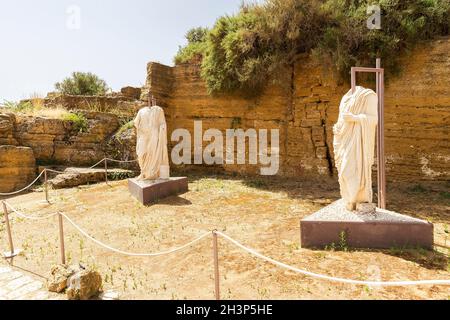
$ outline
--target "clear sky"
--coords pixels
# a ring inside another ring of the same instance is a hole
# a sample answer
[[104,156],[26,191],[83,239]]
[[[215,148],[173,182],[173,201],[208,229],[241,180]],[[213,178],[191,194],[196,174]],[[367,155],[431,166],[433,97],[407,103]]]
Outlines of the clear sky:
[[172,65],[172,60],[180,45],[185,43],[184,35],[190,28],[198,26],[212,26],[217,17],[236,12],[243,0],[56,0],[18,0],[12,1],[0,0],[0,104],[4,99],[13,100],[29,98],[31,94],[37,93],[43,95],[54,89],[54,84],[75,71],[93,72],[105,80],[112,89],[116,91],[126,85],[139,86],[144,85],[147,61],[155,61]]

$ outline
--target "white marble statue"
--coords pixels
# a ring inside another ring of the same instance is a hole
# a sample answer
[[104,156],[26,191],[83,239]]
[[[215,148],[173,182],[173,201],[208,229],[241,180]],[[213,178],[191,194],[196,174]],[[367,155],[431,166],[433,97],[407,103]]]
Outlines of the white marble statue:
[[375,208],[372,204],[373,197],[372,190],[372,167],[374,163],[375,139],[376,129],[378,122],[378,98],[376,94],[373,90],[357,86],[353,94],[351,89],[342,99],[339,109],[339,118],[333,129],[334,135],[334,146],[335,162],[338,172],[341,195],[346,204],[347,210],[368,211],[367,207]]
[[[138,113],[134,121],[137,133],[137,144],[136,151],[141,172],[141,173],[137,179],[142,180],[169,179],[169,163],[167,143],[167,128],[163,109],[160,107],[155,105],[142,108]],[[149,105],[153,105],[152,101]]]

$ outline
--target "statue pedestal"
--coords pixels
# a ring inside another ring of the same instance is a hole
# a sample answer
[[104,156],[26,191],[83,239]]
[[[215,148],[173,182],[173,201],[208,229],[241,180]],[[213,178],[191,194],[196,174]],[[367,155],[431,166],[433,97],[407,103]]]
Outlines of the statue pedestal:
[[157,201],[170,196],[184,193],[188,191],[188,181],[186,177],[175,177],[167,180],[147,180],[139,181],[136,179],[128,179],[128,185],[129,191],[131,195],[144,205],[146,205],[157,202]]
[[399,214],[394,212],[377,208],[375,213],[368,213],[364,214],[346,210],[344,202],[339,200],[300,221],[301,231],[301,246],[305,248],[322,248],[333,243],[340,244],[340,234],[345,231],[345,237],[346,245],[355,248],[384,248],[416,246],[427,248],[433,248],[433,224],[426,221]]

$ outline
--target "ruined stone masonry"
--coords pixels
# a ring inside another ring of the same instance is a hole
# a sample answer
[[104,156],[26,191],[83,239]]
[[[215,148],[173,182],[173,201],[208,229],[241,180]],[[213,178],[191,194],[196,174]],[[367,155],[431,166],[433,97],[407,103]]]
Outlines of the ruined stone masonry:
[[[80,110],[88,120],[88,132],[77,132],[71,123],[63,120],[0,113],[0,192],[7,192],[21,188],[31,182],[37,173],[35,162],[39,165],[52,164],[89,166],[106,156],[124,160],[135,159],[135,137],[133,128],[121,129],[124,119],[132,119],[140,108],[146,105],[149,89],[165,110],[169,136],[176,128],[186,128],[193,134],[194,120],[202,120],[204,132],[211,127],[224,131],[233,128],[280,129],[280,176],[302,178],[335,175],[332,141],[333,137],[332,128],[337,119],[340,99],[349,89],[349,85],[340,83],[330,70],[307,56],[302,56],[282,82],[269,85],[260,96],[251,99],[233,95],[210,96],[200,75],[200,67],[198,63],[178,65],[171,67],[155,63],[148,63],[146,85],[142,88],[125,87],[120,92],[101,97],[80,97],[49,94],[44,102],[46,106],[62,106],[69,110]],[[387,176],[388,180],[450,180],[450,38],[446,37],[424,44],[404,59],[402,75],[389,80],[386,88],[385,113]],[[259,174],[260,165],[225,165],[219,170],[241,174]],[[169,147],[173,147],[175,143],[169,141]],[[363,82],[357,84],[372,86]],[[18,176],[12,180],[11,174]]]
[[[200,66],[196,64],[186,64],[170,67],[155,63],[148,64],[147,89],[151,88],[152,92],[165,108],[170,132],[178,128],[186,128],[193,134],[193,120],[203,120],[203,131],[213,127],[222,130],[232,128],[237,122],[242,129],[278,128],[280,132],[280,148],[281,166],[280,175],[294,177],[325,175],[335,175],[333,155],[332,128],[337,119],[340,100],[349,88],[348,84],[340,84],[330,71],[308,57],[302,57],[293,68],[291,80],[281,84],[268,86],[261,96],[255,99],[247,99],[237,96],[210,97],[207,92],[205,84],[200,75]],[[450,82],[450,38],[446,37],[423,45],[405,59],[402,74],[388,82],[386,89],[385,106],[387,175],[389,180],[448,180],[450,176]],[[223,170],[241,173],[256,174],[258,166],[224,166]]]

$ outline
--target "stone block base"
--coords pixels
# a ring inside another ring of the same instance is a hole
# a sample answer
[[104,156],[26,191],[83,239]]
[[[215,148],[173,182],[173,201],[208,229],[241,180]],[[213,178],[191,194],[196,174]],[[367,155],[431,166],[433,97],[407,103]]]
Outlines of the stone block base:
[[188,191],[188,181],[186,177],[175,177],[168,180],[149,180],[139,181],[136,179],[129,179],[128,182],[129,191],[133,197],[134,197],[140,202],[145,205],[157,202],[157,201],[170,196],[184,193]]
[[433,224],[426,221],[399,214],[394,212],[377,208],[374,213],[363,214],[346,210],[344,202],[339,200],[300,221],[301,233],[301,246],[305,248],[322,248],[333,243],[337,244],[340,240],[340,234],[344,231],[346,244],[350,247],[357,248],[381,248],[404,247],[415,247],[417,246],[431,249],[433,246]]

